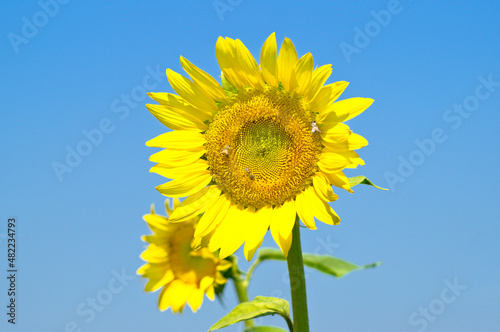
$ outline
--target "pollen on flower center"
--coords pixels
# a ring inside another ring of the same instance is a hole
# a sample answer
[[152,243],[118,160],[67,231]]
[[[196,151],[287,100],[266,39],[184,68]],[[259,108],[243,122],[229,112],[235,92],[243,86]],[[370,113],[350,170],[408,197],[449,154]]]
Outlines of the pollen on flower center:
[[297,195],[309,185],[312,177],[317,169],[316,165],[322,148],[319,135],[311,130],[313,116],[301,99],[291,97],[285,90],[267,88],[263,91],[250,89],[238,95],[225,104],[221,105],[206,133],[207,143],[207,159],[215,181],[234,203],[253,207],[257,209],[267,205],[280,205]]

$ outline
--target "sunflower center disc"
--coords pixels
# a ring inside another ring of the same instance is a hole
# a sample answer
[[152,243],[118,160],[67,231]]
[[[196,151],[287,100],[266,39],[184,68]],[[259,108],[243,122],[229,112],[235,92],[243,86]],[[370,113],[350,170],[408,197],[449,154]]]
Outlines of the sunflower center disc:
[[253,207],[257,209],[267,205],[280,205],[294,197],[307,187],[317,169],[316,165],[322,148],[318,133],[312,133],[311,126],[313,116],[301,100],[290,96],[286,91],[269,88],[263,91],[251,90],[240,93],[226,104],[221,105],[206,133],[207,141],[207,158],[215,181],[234,203]]

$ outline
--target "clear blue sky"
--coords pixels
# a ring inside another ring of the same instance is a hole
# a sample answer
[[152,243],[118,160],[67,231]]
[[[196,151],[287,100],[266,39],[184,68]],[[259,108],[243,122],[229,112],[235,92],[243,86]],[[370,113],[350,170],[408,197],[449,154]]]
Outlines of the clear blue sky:
[[[291,38],[300,54],[312,51],[316,64],[332,63],[334,72],[329,81],[343,80],[351,82],[344,97],[362,96],[376,99],[368,111],[348,124],[371,143],[360,152],[367,164],[348,175],[366,175],[376,183],[392,189],[389,193],[363,186],[353,195],[336,190],[342,197],[333,205],[343,220],[336,228],[322,224],[317,231],[303,231],[303,251],[331,254],[359,264],[384,261],[380,268],[357,272],[337,280],[311,270],[307,275],[311,331],[498,331],[500,324],[499,208],[500,116],[500,2],[444,1],[417,0],[355,2],[347,1],[268,1],[220,0],[227,8],[218,12],[212,1],[68,1],[56,8],[50,0],[19,2],[9,1],[0,3],[1,140],[0,187],[0,265],[2,277],[6,268],[6,224],[8,216],[18,217],[18,323],[15,330],[6,321],[7,279],[0,278],[0,331],[64,331],[69,321],[86,331],[204,331],[228,311],[215,302],[205,301],[199,313],[177,316],[156,310],[157,294],[143,293],[143,281],[133,275],[142,262],[138,257],[144,246],[139,237],[149,231],[142,219],[152,202],[161,207],[164,199],[154,188],[163,178],[148,172],[152,150],[143,143],[166,130],[145,108],[144,86],[153,91],[172,91],[164,75],[166,67],[180,71],[180,54],[216,77],[220,73],[215,56],[215,43],[219,35],[241,39],[256,57],[269,34],[275,30],[278,39]],[[285,264],[268,263],[257,270],[249,296],[272,295],[290,299]],[[106,304],[93,311],[86,301],[100,295]],[[235,304],[235,294],[230,286],[225,297],[228,309]],[[286,326],[278,316],[262,320],[267,324]],[[58,176],[52,166],[55,161],[69,167]],[[85,135],[97,128],[104,134],[95,136],[93,145]],[[78,149],[85,155],[80,159],[67,156]],[[268,234],[264,246],[275,246]],[[118,285],[115,274],[125,274]]]

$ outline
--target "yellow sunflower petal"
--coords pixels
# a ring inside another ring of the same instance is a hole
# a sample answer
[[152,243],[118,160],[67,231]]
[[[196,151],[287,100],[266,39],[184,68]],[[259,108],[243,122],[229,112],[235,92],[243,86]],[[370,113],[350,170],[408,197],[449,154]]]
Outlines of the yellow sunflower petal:
[[225,258],[231,255],[239,248],[243,245],[247,232],[250,227],[248,227],[254,220],[253,218],[255,214],[254,212],[246,210],[241,207],[233,206],[229,210],[226,216],[215,231],[211,241],[213,241],[220,244],[219,258]]
[[185,130],[202,131],[208,128],[201,120],[187,113],[182,109],[176,109],[170,106],[150,104],[146,104],[147,109],[163,124],[169,128],[175,130]]
[[143,216],[143,218],[150,227],[153,227],[166,231],[168,230],[168,219],[163,216],[162,216],[155,214],[148,214]]
[[309,90],[313,71],[313,57],[311,53],[307,53],[299,59],[295,67],[295,71],[296,83],[295,93],[299,96],[306,94]]
[[200,109],[193,106],[187,102],[181,97],[174,94],[161,92],[157,93],[149,92],[148,96],[162,105],[175,112],[181,112],[183,115],[196,120],[204,121],[212,119],[213,115],[210,111],[204,109]]
[[280,207],[275,208],[273,212],[272,219],[270,227],[273,238],[280,248],[285,256],[286,258],[291,244],[292,232],[293,227],[295,223],[296,215],[295,201],[292,200],[285,203]]
[[315,69],[312,75],[312,77],[308,93],[306,94],[305,98],[310,101],[314,100],[314,99],[332,72],[331,65],[324,65],[320,67]]
[[195,284],[186,284],[180,280],[176,279],[169,284],[168,287],[163,288],[162,292],[161,292],[158,305],[161,310],[166,310],[169,306],[174,313],[182,312],[188,299],[193,291],[195,290]]
[[298,60],[298,57],[294,46],[291,40],[285,37],[280,50],[278,57],[278,75],[283,87],[286,91],[290,91],[290,79],[293,71]]
[[220,195],[221,191],[216,187],[218,186],[211,185],[188,197],[176,208],[169,218],[169,221],[174,222],[180,222],[194,217],[202,213],[216,202]]
[[[224,218],[231,204],[230,200],[227,199],[226,195],[220,195],[214,205],[207,209],[201,218],[196,228],[194,236],[197,238],[206,235],[212,231]],[[220,247],[214,249],[209,251],[214,251]],[[209,242],[212,244],[212,240]]]
[[307,197],[307,199],[310,203],[313,211],[313,213],[316,218],[324,223],[331,225],[336,225],[340,223],[340,219],[333,209],[332,209],[328,203],[319,198],[315,191],[309,189],[304,192]]
[[323,172],[323,173],[327,178],[328,179],[330,184],[343,189],[351,193],[353,193],[353,191],[350,186],[350,184],[347,178],[343,172],[339,171],[340,172],[327,173]]
[[203,290],[195,288],[192,292],[190,296],[188,297],[187,301],[193,312],[197,312],[197,310],[201,307],[203,300],[205,292]]
[[293,227],[295,223],[296,212],[295,201],[291,200],[286,202],[280,207],[275,207],[273,215],[273,219],[279,226],[279,233],[282,238],[288,238],[292,231]]
[[199,148],[188,150],[177,150],[165,149],[158,152],[150,156],[149,160],[153,162],[165,164],[171,167],[185,166],[195,162],[205,153],[205,147],[199,147]]
[[352,132],[346,124],[342,123],[337,123],[337,124],[328,128],[324,128],[324,127],[320,130],[322,130],[320,134],[322,138],[325,142],[334,144],[346,141],[348,139]]
[[244,77],[247,82],[247,85],[254,88],[261,89],[264,87],[264,81],[262,77],[262,74],[257,63],[252,55],[243,43],[237,38],[235,41],[238,62],[240,67],[242,71],[241,76]]
[[271,206],[267,206],[262,208],[254,214],[252,223],[251,227],[247,227],[246,240],[244,250],[245,256],[248,262],[251,260],[255,252],[260,245],[270,225],[271,221],[271,217],[273,214],[273,210]]
[[140,258],[150,263],[165,263],[167,260],[168,255],[166,250],[163,246],[159,246],[154,244],[150,244],[146,249],[146,250],[141,253]]
[[285,257],[287,257],[288,253],[292,243],[293,238],[293,234],[291,231],[290,234],[286,237],[282,237],[280,234],[280,240],[281,244],[280,246]]
[[196,161],[187,165],[178,167],[172,167],[166,164],[157,164],[150,169],[150,172],[155,173],[170,179],[176,179],[181,177],[188,176],[193,173],[197,173],[202,172],[208,169],[208,164],[206,160],[198,159]]
[[262,47],[260,61],[261,69],[264,79],[268,86],[273,87],[278,87],[277,68],[277,45],[274,31],[267,39]]
[[318,118],[318,122],[327,111],[329,106],[338,98],[347,87],[349,83],[343,81],[339,81],[334,83],[323,86],[318,93],[314,99],[310,102],[310,107],[313,112],[319,113]]
[[177,179],[166,183],[156,187],[159,192],[166,196],[175,197],[183,197],[188,196],[204,188],[212,179],[212,174],[208,171],[196,173],[188,177]]
[[310,229],[317,229],[314,219],[312,202],[310,202],[308,192],[315,189],[313,189],[311,186],[296,197],[296,209],[297,213],[304,224]]
[[288,252],[292,243],[292,232],[291,230],[295,224],[295,218],[296,214],[295,207],[295,202],[293,201],[289,204],[283,204],[280,208],[274,209],[271,224],[271,234],[273,237],[275,243],[279,246],[285,257],[288,257]]
[[323,200],[329,202],[333,201],[338,199],[338,195],[335,194],[332,189],[330,183],[329,185],[328,180],[323,173],[319,172],[313,177],[313,183],[316,194]]
[[217,81],[209,74],[197,67],[186,59],[181,56],[180,61],[183,68],[188,74],[194,82],[195,82],[199,85],[206,96],[214,100],[219,101],[226,101],[226,96],[224,91]]
[[[205,291],[208,298],[213,301],[215,297],[215,291],[213,286],[210,286],[210,287],[205,290],[207,291]],[[223,284],[224,283],[227,281],[225,280],[227,279],[223,278],[224,280]]]
[[167,78],[173,89],[185,100],[190,104],[196,108],[209,111],[213,113],[218,110],[216,103],[211,99],[205,95],[202,88],[196,83],[169,69],[167,69]]
[[320,126],[320,129],[327,131],[331,128],[339,123],[351,119],[360,114],[364,111],[372,104],[374,100],[370,98],[355,97],[343,100],[336,102],[329,107],[328,112],[324,114],[321,120],[317,120],[324,126]]
[[225,38],[219,37],[216,44],[216,55],[218,63],[225,77],[239,90],[244,90],[245,86],[245,82],[240,79],[238,74],[239,68],[237,68],[236,57],[236,49],[234,41],[230,38]]
[[201,146],[206,143],[206,139],[204,135],[194,131],[188,130],[176,130],[174,131],[168,132],[160,135],[146,142],[146,146],[153,147],[167,148],[181,150],[197,148]]
[[347,139],[341,142],[335,142],[333,143],[329,141],[322,142],[327,150],[337,152],[344,152],[350,150],[354,150],[359,149],[367,145],[368,145],[368,141],[360,135],[353,133],[351,133]]
[[342,153],[328,152],[322,152],[318,165],[322,170],[324,169],[331,173],[332,172],[336,172],[341,170],[348,166],[351,162],[349,158]]
[[172,271],[167,269],[166,265],[162,263],[160,264],[155,264],[151,263],[143,266],[146,266],[146,268],[142,270],[140,274],[145,278],[149,279],[145,286],[145,292],[153,292],[171,282],[175,277]]

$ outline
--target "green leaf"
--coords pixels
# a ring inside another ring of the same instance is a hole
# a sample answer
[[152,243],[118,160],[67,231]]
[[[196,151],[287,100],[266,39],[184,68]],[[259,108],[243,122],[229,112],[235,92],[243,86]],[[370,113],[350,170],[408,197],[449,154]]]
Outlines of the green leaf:
[[255,326],[245,330],[244,332],[285,332],[287,331],[283,329],[278,327],[270,326]]
[[[378,262],[362,266],[359,266],[349,262],[331,256],[310,254],[305,253],[303,256],[304,265],[322,272],[339,278],[353,271],[377,267],[382,263]],[[272,248],[261,248],[258,253],[257,261],[274,260],[286,261],[286,259],[280,250]]]
[[257,296],[253,301],[245,302],[239,304],[228,314],[221,319],[210,328],[209,331],[213,331],[245,320],[256,318],[264,316],[277,314],[283,317],[287,322],[291,320],[289,314],[289,305],[287,301],[283,299],[270,297]]
[[383,188],[378,186],[373,183],[367,178],[364,176],[358,176],[354,177],[348,178],[349,183],[351,187],[361,184],[369,185],[382,190],[388,190],[390,189]]
[[225,76],[223,72],[221,72],[221,78],[222,86],[225,91],[227,96],[229,97],[229,96],[238,92],[238,90],[233,85]]

